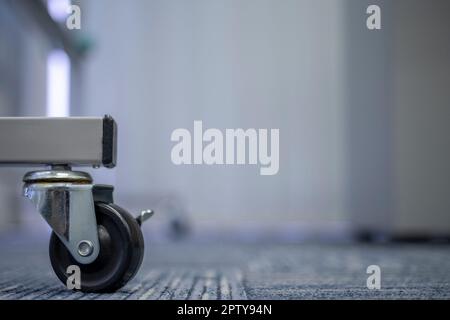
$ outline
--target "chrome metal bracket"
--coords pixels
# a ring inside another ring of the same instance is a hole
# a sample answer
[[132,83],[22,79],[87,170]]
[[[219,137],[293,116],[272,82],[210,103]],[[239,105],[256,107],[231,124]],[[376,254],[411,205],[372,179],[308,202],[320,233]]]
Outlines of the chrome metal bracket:
[[100,250],[92,189],[93,188],[92,179],[88,173],[72,171],[65,168],[58,168],[58,170],[38,171],[30,172],[25,175],[23,179],[25,183],[23,188],[24,196],[31,200],[39,212],[66,247],[76,261],[82,264],[88,264],[93,262],[97,257]]

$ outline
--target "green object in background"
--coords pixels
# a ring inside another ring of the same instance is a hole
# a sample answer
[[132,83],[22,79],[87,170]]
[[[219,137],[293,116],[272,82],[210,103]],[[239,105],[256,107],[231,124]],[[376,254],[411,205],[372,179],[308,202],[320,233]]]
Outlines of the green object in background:
[[84,56],[90,51],[94,48],[95,43],[93,39],[87,35],[85,34],[79,34],[81,35],[76,36],[74,40],[75,48],[78,53],[82,56]]

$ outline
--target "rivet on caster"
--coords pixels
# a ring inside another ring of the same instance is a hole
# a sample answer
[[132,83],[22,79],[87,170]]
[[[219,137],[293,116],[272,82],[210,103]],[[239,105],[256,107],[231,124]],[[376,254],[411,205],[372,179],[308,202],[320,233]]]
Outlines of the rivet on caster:
[[[105,185],[94,185],[91,176],[86,172],[72,171],[71,165],[91,165],[97,168],[101,165],[110,168],[115,166],[117,125],[110,116],[104,118],[0,118],[0,134],[9,129],[8,135],[18,134],[16,147],[11,150],[9,155],[0,158],[0,163],[6,164],[26,163],[51,165],[48,170],[28,172],[24,177],[24,195],[31,200],[53,231],[50,238],[49,251],[51,264],[58,278],[66,285],[69,275],[67,271],[70,265],[77,265],[80,269],[80,290],[87,292],[112,292],[124,286],[137,272],[142,262],[144,254],[144,239],[140,228],[143,222],[153,215],[153,211],[149,210],[144,211],[136,218],[113,202],[113,186]],[[27,137],[27,131],[31,129],[34,138]],[[88,139],[96,139],[93,143]],[[0,148],[3,142],[0,138]]]

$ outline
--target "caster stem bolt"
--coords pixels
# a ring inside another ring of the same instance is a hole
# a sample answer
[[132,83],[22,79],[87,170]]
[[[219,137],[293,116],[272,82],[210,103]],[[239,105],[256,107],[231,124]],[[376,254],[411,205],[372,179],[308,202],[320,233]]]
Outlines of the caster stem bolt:
[[78,247],[78,251],[79,255],[85,257],[90,256],[93,252],[94,249],[93,246],[92,242],[87,240],[83,240],[79,242]]

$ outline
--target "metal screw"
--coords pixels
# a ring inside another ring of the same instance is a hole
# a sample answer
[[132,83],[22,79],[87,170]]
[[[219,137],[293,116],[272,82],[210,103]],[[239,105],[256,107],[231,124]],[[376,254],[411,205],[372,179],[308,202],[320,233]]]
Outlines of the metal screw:
[[86,257],[91,255],[93,251],[94,248],[92,242],[87,240],[83,240],[78,243],[78,252],[80,256]]

